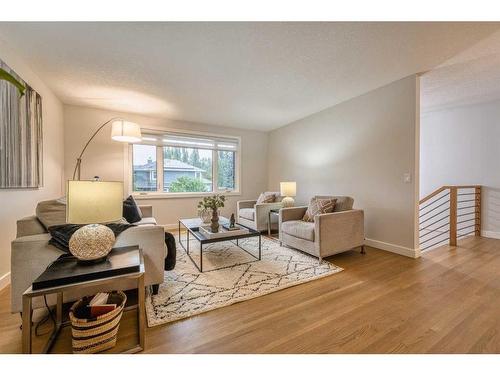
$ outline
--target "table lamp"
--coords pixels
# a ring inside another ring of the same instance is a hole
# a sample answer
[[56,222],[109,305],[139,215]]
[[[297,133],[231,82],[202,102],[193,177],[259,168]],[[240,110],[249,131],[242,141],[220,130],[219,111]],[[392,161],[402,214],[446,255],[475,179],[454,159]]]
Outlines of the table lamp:
[[285,197],[282,200],[283,207],[293,207],[295,203],[293,197],[297,196],[296,195],[296,182],[281,182],[280,185],[280,195]]
[[72,224],[87,224],[75,232],[71,237],[69,243],[69,249],[72,254],[81,261],[96,261],[105,260],[108,254],[111,250],[115,242],[115,237],[113,231],[102,224],[120,220],[122,217],[123,201],[123,182],[106,182],[97,180],[89,181],[79,181],[69,180],[67,188],[67,203],[66,222]]

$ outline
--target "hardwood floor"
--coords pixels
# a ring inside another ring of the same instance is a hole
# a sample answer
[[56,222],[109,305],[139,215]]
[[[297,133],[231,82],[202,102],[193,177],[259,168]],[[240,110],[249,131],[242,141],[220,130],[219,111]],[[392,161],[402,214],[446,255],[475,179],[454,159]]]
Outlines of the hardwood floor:
[[[443,247],[429,252],[416,260],[368,247],[364,257],[356,250],[327,259],[346,270],[341,273],[166,325],[147,329],[146,334],[146,353],[500,353],[500,240],[481,238],[469,238],[460,242],[457,248]],[[20,315],[9,314],[9,288],[0,291],[0,353],[16,353],[21,351]],[[135,319],[126,317],[120,329],[121,346],[135,341]],[[69,329],[56,343],[55,352],[71,351]]]

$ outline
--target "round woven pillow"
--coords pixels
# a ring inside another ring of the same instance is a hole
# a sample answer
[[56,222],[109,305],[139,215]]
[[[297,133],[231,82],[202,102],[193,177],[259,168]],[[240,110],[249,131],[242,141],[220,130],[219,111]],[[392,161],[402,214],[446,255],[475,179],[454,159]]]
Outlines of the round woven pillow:
[[80,260],[88,261],[100,259],[106,257],[111,250],[115,242],[115,237],[113,231],[104,225],[96,224],[90,224],[78,229],[71,237],[69,243],[69,250],[74,256]]

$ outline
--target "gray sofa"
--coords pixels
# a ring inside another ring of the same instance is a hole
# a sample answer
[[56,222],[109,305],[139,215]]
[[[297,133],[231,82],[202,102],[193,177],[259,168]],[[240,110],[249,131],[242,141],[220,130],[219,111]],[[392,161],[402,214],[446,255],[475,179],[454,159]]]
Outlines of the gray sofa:
[[[48,243],[50,236],[45,227],[36,215],[17,220],[17,238],[11,243],[11,312],[18,312],[22,311],[22,294],[45,269],[52,262],[64,253]],[[136,227],[129,228],[117,236],[115,247],[138,245],[143,249],[145,264],[145,285],[161,284],[164,279],[164,262],[166,251],[165,247],[164,228],[157,225],[152,213],[152,206],[140,206],[143,218],[140,222],[135,223]],[[135,281],[131,280],[120,283],[115,283],[109,288],[125,290],[135,288]],[[73,301],[85,295],[93,294],[94,290],[88,288],[77,295],[67,294],[63,297],[65,301]],[[41,297],[33,300],[33,307],[36,308],[44,306]],[[55,304],[55,296],[48,296],[49,305]]]
[[[277,198],[277,201],[272,203],[265,203],[257,204],[257,200],[245,200],[237,202],[237,222],[258,231],[264,231],[268,229],[269,213],[270,209],[278,209],[282,208],[282,198],[279,192],[274,192]],[[276,222],[271,223],[271,227],[277,228],[278,224],[276,220]]]
[[315,216],[314,222],[307,222],[302,220],[308,206],[286,208],[280,209],[279,222],[280,229],[279,234],[279,239],[282,244],[301,250],[319,258],[320,263],[322,258],[346,251],[360,246],[364,254],[364,211],[353,208],[354,199],[346,196],[315,196],[318,198],[336,198],[337,200],[333,213],[322,214]]

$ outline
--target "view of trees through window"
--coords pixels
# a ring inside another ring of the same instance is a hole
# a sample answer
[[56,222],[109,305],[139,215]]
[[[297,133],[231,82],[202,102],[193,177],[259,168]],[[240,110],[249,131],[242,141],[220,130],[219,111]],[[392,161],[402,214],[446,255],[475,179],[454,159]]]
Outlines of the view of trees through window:
[[235,187],[235,153],[232,151],[218,151],[218,188],[221,190],[233,190]]
[[199,149],[195,148],[175,147],[163,147],[164,165],[164,179],[163,190],[167,192],[207,192],[212,191],[212,150]]
[[[187,192],[214,192],[214,183],[218,184],[216,190],[235,190],[235,151],[217,150],[197,148],[136,144],[132,146],[133,152],[133,190],[146,192],[157,191],[159,187],[164,192],[176,193]],[[158,147],[163,155],[162,162],[158,167],[156,159]],[[157,178],[159,172],[156,168],[163,168],[162,178],[159,185]],[[214,167],[214,157],[217,164]],[[217,175],[213,176],[214,169]]]

